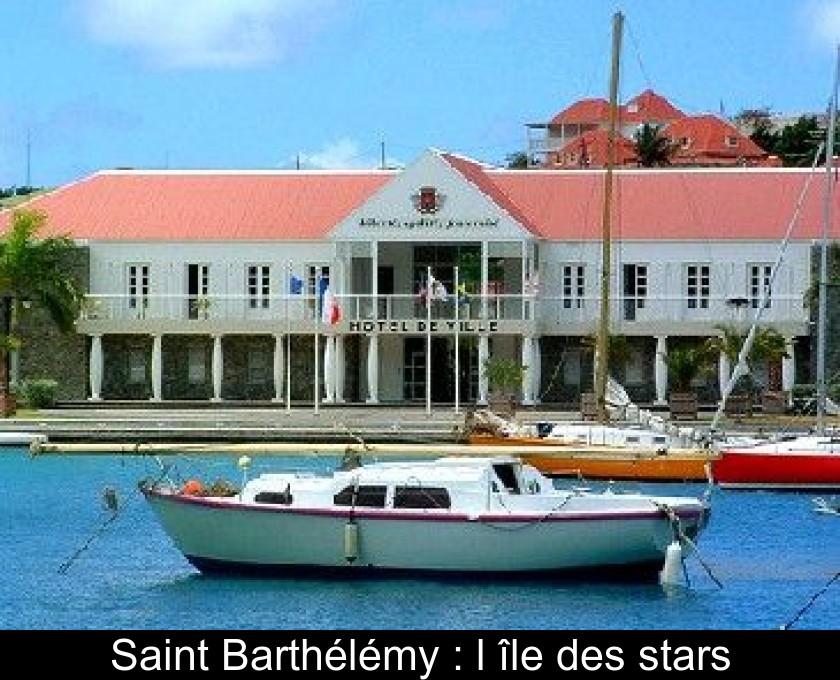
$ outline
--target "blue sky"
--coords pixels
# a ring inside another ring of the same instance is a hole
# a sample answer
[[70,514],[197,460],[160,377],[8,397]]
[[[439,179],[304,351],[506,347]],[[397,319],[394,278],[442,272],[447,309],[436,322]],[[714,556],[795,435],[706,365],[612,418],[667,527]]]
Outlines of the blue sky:
[[543,122],[579,98],[608,96],[612,15],[619,10],[625,15],[621,84],[622,101],[650,87],[688,114],[722,112],[732,115],[745,108],[769,107],[775,113],[795,115],[827,110],[840,34],[840,0],[627,0],[624,4],[597,0],[4,0],[0,40],[0,185],[52,186],[76,180],[98,170],[115,167],[272,169],[294,167],[377,168],[383,152],[389,164],[408,164],[430,146],[458,152],[485,162],[503,164],[508,154],[524,149],[527,122]]

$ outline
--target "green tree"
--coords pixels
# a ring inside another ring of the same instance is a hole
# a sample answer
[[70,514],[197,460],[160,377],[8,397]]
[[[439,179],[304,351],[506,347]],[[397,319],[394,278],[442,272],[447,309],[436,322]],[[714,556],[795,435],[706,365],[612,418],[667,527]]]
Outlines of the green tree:
[[665,166],[670,165],[672,157],[676,151],[676,146],[662,132],[662,126],[653,125],[645,122],[634,134],[635,148],[639,165],[645,167]]
[[[752,344],[746,358],[748,371],[753,364],[766,364],[770,370],[771,381],[775,380],[776,375],[772,369],[782,358],[787,356],[786,343],[784,337],[774,328],[767,326],[760,326],[756,330]],[[725,354],[731,365],[734,368],[746,339],[746,333],[741,331],[733,324],[720,324],[715,326],[720,334],[706,340],[706,351]],[[770,389],[779,389],[779,385],[772,385]],[[739,380],[739,386],[744,387]]]
[[774,130],[771,111],[766,107],[759,109],[745,109],[735,116],[734,121],[737,127],[745,132],[750,138],[754,142],[765,151],[772,154],[776,152],[779,136],[778,132]]
[[506,167],[509,169],[526,169],[531,166],[535,165],[533,159],[529,159],[528,153],[523,152],[514,152],[506,156]]
[[825,135],[815,116],[802,116],[796,122],[781,129],[779,133],[775,147],[771,150],[782,159],[784,165],[790,167],[808,167],[812,165],[817,151]]
[[69,237],[57,236],[39,239],[37,235],[46,223],[46,215],[37,211],[20,209],[13,212],[10,227],[0,241],[0,408],[5,416],[15,413],[15,404],[10,392],[10,351],[20,344],[14,334],[18,318],[23,308],[28,306],[45,310],[50,320],[63,332],[72,331],[79,309],[79,282],[66,269],[67,254],[75,247]]

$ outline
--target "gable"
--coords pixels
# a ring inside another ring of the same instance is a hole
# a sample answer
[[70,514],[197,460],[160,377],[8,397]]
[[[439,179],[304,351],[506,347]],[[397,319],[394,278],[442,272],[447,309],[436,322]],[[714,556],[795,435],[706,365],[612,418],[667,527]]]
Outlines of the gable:
[[383,186],[338,224],[329,236],[334,240],[357,241],[391,241],[424,240],[445,241],[518,240],[534,238],[516,207],[475,162],[449,156],[430,150]]

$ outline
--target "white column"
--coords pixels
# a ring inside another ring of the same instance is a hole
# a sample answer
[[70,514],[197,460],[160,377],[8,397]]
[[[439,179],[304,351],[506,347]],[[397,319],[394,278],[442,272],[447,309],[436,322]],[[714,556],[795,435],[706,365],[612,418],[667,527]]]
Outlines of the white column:
[[345,339],[343,335],[339,335],[335,337],[335,402],[344,403],[345,376],[345,348],[344,343]]
[[103,357],[102,336],[97,334],[91,337],[89,377],[91,395],[89,400],[96,401],[101,400],[101,390],[103,375]]
[[20,350],[17,348],[12,348],[9,353],[9,378],[10,384],[15,384],[19,382],[20,378]]
[[284,334],[275,334],[274,339],[273,368],[273,378],[275,395],[272,400],[274,402],[282,402],[284,399],[285,383],[285,358],[284,354],[285,338]]
[[368,396],[366,400],[368,404],[375,404],[379,403],[378,396],[379,387],[378,382],[378,369],[379,365],[378,358],[378,351],[379,339],[377,334],[371,334],[368,339],[367,370]]
[[488,293],[489,289],[488,285],[489,271],[488,253],[489,249],[487,241],[481,241],[481,290],[481,319],[488,319]]
[[532,385],[533,375],[532,371],[533,351],[533,342],[532,337],[527,335],[522,337],[521,352],[521,360],[523,368],[522,383],[522,405],[533,405],[533,398]]
[[331,403],[334,401],[335,389],[335,337],[332,335],[326,335],[324,343],[324,357],[323,361],[324,371],[324,403]]
[[791,391],[795,383],[795,348],[793,338],[785,338],[785,349],[786,355],[782,359],[782,389],[788,393],[788,399],[791,400]]
[[656,345],[654,367],[655,389],[656,393],[655,402],[658,405],[663,405],[667,403],[668,383],[668,373],[666,360],[667,354],[667,336],[657,336],[656,341]]
[[223,377],[223,365],[222,336],[217,334],[213,339],[212,369],[213,389],[213,396],[211,400],[215,402],[221,401],[221,397]]
[[153,336],[152,341],[151,366],[151,374],[152,394],[151,401],[160,402],[162,398],[162,336],[158,334]]
[[485,367],[489,354],[489,340],[487,335],[480,335],[478,345],[479,378],[478,387],[477,404],[486,406],[488,402],[488,382],[485,371]]
[[731,368],[729,359],[725,352],[720,352],[718,359],[719,387],[721,396],[723,396],[730,378]]
[[541,386],[541,345],[539,337],[533,337],[533,343],[531,373],[532,378],[531,380],[533,399],[534,403],[539,403],[541,400],[540,390]]

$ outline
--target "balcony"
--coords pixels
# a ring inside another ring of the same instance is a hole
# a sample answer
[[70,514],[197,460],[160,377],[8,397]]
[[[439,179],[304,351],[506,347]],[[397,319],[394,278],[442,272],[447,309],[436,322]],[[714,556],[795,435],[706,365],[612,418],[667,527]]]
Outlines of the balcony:
[[[205,296],[151,295],[142,298],[123,295],[87,295],[76,327],[82,333],[302,333],[313,332],[322,325],[319,300],[314,295],[285,295],[251,298],[241,295],[210,295]],[[514,294],[471,295],[457,304],[453,295],[444,300],[433,300],[428,308],[415,293],[385,295],[353,294],[336,296],[342,313],[337,332],[354,332],[352,322],[411,322],[429,320],[448,322],[495,322],[494,331],[548,335],[590,335],[598,325],[600,298],[594,296],[569,299],[556,296],[537,296]],[[631,335],[710,335],[715,333],[714,325],[727,323],[750,324],[756,311],[751,308],[733,310],[725,298],[710,298],[706,307],[690,308],[684,298],[665,297],[613,298],[610,311],[612,333]],[[800,296],[775,296],[770,308],[764,310],[761,320],[788,335],[808,334],[809,320]]]

